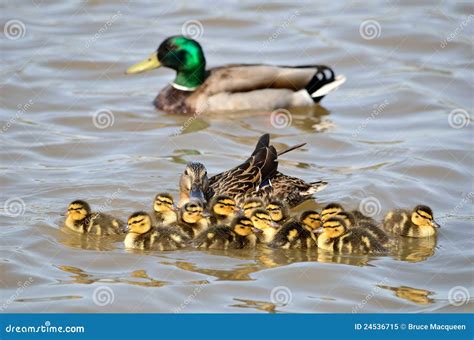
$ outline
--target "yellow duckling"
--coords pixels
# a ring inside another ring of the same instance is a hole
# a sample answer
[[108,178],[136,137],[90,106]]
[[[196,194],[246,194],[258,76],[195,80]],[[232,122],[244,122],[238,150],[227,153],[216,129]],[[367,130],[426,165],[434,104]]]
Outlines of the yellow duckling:
[[253,212],[257,209],[263,209],[265,208],[265,204],[263,200],[259,198],[253,197],[255,198],[249,198],[247,199],[243,202],[241,207],[244,215],[245,216],[250,218]]
[[357,253],[380,253],[386,251],[384,247],[369,233],[363,229],[359,228],[350,229],[346,222],[342,219],[337,217],[332,217],[323,222],[322,231],[317,240],[318,249],[319,248],[332,252]]
[[229,225],[240,210],[237,206],[236,201],[228,195],[218,195],[212,199],[210,204],[211,222],[214,225]]
[[316,246],[317,237],[313,231],[321,227],[321,222],[320,215],[317,211],[309,210],[302,213],[298,222],[291,220],[286,223],[278,230],[269,246],[273,248],[291,249],[296,248],[311,248]]
[[321,221],[324,222],[330,218],[335,216],[339,213],[345,210],[344,209],[341,204],[335,203],[329,203],[322,209],[321,214]]
[[156,195],[154,200],[153,207],[155,222],[160,225],[170,225],[176,222],[178,218],[177,209],[175,205],[174,199],[172,195],[168,193],[160,193]]
[[198,235],[193,242],[194,246],[198,248],[217,249],[241,249],[245,248],[247,249],[254,248],[257,242],[257,238],[255,234],[261,231],[255,228],[254,228],[251,220],[244,216],[238,216],[233,219],[230,226],[220,225],[211,227]]
[[285,223],[288,220],[289,216],[289,209],[287,204],[277,199],[271,199],[267,204],[265,209],[269,212],[271,217],[273,221],[281,225]]
[[140,249],[145,250],[156,249],[162,251],[169,250],[173,250],[185,247],[189,239],[186,235],[181,232],[176,228],[168,227],[153,227],[151,218],[149,214],[145,212],[136,212],[129,217],[128,222],[129,231],[126,236],[124,242],[125,247],[129,249]]
[[406,210],[397,210],[391,211],[385,216],[383,224],[385,230],[392,233],[407,237],[420,238],[436,236],[439,225],[434,221],[433,212],[430,207],[423,205],[417,205],[412,211]]
[[183,232],[191,238],[195,237],[200,233],[207,229],[209,226],[208,214],[204,210],[204,206],[202,201],[193,199],[183,205],[180,209],[177,224]]
[[100,235],[104,236],[122,234],[126,233],[125,223],[109,215],[99,212],[91,212],[91,209],[88,203],[82,200],[76,200],[69,204],[67,212],[67,216],[64,225],[70,229],[77,232],[87,234]]
[[321,222],[322,224],[320,213],[316,211],[312,210],[310,210],[303,212],[300,216],[300,222],[305,229],[311,232],[321,227]]
[[263,209],[255,209],[252,214],[250,218],[252,222],[254,227],[262,231],[262,233],[258,234],[258,241],[261,243],[267,244],[271,242],[274,238],[277,232],[280,227],[280,225],[272,221],[271,217],[269,212]]

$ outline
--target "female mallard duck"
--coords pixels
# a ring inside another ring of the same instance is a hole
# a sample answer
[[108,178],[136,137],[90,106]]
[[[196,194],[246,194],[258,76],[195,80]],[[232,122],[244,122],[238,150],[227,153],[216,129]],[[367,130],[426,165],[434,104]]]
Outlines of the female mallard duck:
[[270,145],[270,134],[264,134],[259,140],[251,156],[242,164],[232,169],[208,178],[207,171],[204,165],[200,163],[189,163],[180,178],[180,206],[192,198],[204,199],[208,201],[216,195],[227,195],[235,199],[239,206],[246,199],[250,197],[262,198],[266,200],[270,198],[276,198],[286,203],[289,207],[293,207],[312,197],[314,193],[323,189],[328,183],[321,181],[308,183],[298,178],[285,175],[277,171],[278,163],[277,159],[280,155],[305,145],[299,144],[278,153],[273,145]]
[[217,249],[233,249],[254,248],[256,244],[257,240],[255,233],[259,233],[261,231],[255,228],[254,228],[251,220],[244,216],[238,216],[233,219],[230,226],[219,225],[211,227],[198,235],[193,241],[193,245],[198,248]]
[[290,216],[289,213],[289,209],[286,203],[280,200],[276,199],[271,199],[268,203],[265,208],[270,214],[271,217],[274,222],[279,224],[282,225],[288,220]]
[[163,225],[169,225],[173,223],[177,222],[177,209],[174,203],[174,199],[172,195],[168,193],[160,193],[156,195],[154,200],[153,207],[154,216],[156,224]]
[[214,197],[209,205],[211,216],[211,225],[230,225],[235,216],[239,213],[240,209],[238,208],[236,203],[234,199],[229,196],[225,195],[219,195]]
[[356,253],[381,253],[387,251],[372,235],[362,228],[358,228],[350,229],[346,221],[337,217],[331,217],[323,222],[321,234],[317,237],[317,244],[319,248],[333,252]]
[[261,243],[267,244],[271,242],[274,238],[277,232],[281,226],[278,224],[272,221],[271,217],[268,211],[261,209],[256,209],[252,214],[250,218],[252,222],[254,227],[262,231],[258,236],[258,241]]
[[242,211],[244,215],[245,216],[250,218],[253,212],[258,209],[263,209],[265,208],[265,204],[263,200],[259,198],[255,197],[252,197],[245,199],[243,203],[242,204]]
[[126,236],[124,242],[125,247],[129,249],[140,249],[145,250],[156,249],[162,251],[169,250],[173,250],[185,247],[189,239],[187,236],[175,228],[163,226],[159,227],[153,227],[151,217],[147,212],[136,212],[129,217],[128,222],[129,231]]
[[254,65],[230,65],[206,70],[206,62],[203,51],[199,43],[192,39],[182,36],[173,36],[168,38],[145,60],[129,68],[126,73],[133,74],[151,70],[162,66],[170,68],[176,71],[175,81],[160,91],[153,104],[159,109],[169,113],[179,113],[192,114],[206,112],[246,110],[272,110],[297,106],[309,106],[320,101],[327,94],[345,82],[345,77],[341,75],[336,77],[332,69],[323,65],[301,66],[294,67],[288,66]]
[[188,237],[193,238],[205,230],[209,227],[209,215],[204,211],[204,207],[203,203],[199,200],[195,200],[193,199],[182,206],[179,211],[177,224],[171,226],[178,226]]
[[433,212],[430,207],[423,205],[417,205],[412,211],[406,210],[397,210],[391,211],[385,216],[383,224],[385,230],[392,233],[407,237],[420,238],[436,236],[439,225],[434,221]]
[[87,202],[80,200],[76,200],[69,204],[67,212],[67,216],[65,222],[64,221],[65,226],[72,230],[80,233],[106,236],[109,235],[117,235],[126,233],[125,223],[118,219],[106,214],[99,212],[91,212],[91,208]]

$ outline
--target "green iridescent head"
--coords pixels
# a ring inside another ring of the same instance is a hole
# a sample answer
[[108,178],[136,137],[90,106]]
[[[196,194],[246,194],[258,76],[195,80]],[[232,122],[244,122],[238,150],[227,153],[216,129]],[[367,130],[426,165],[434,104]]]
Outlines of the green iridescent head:
[[183,36],[171,36],[161,43],[156,52],[152,53],[149,58],[137,64],[132,66],[127,70],[127,74],[133,74],[143,72],[163,66],[173,69],[177,72],[174,84],[189,89],[194,89],[204,82],[206,75],[205,67],[206,65],[204,54],[200,45],[197,41]]

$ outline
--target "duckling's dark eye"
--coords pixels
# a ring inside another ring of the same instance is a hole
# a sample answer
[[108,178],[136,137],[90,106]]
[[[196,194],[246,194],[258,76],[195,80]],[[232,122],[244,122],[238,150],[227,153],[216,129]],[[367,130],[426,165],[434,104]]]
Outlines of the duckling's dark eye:
[[187,168],[184,172],[184,175],[189,176],[189,172]]

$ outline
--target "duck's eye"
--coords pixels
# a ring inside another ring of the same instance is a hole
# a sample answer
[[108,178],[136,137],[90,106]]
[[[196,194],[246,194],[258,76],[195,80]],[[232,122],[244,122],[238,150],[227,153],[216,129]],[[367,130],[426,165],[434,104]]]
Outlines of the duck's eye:
[[184,172],[184,175],[189,176],[189,172],[187,168]]

